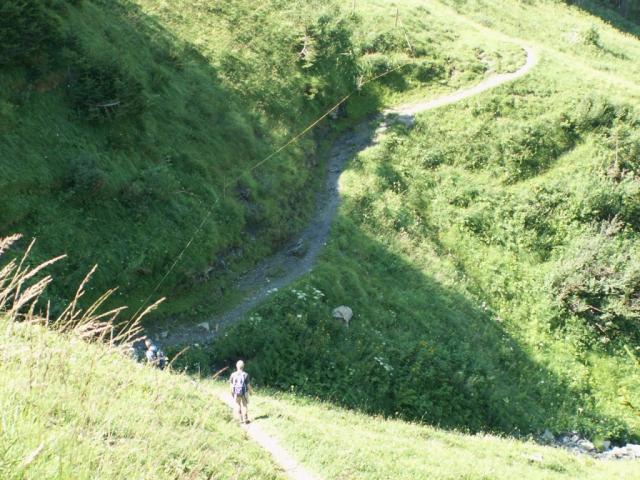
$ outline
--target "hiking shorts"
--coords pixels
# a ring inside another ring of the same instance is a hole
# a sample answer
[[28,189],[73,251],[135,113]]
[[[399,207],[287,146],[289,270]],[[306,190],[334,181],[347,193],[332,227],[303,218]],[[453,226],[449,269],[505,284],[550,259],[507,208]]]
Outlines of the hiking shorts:
[[234,399],[235,399],[236,404],[239,406],[241,406],[246,408],[248,404],[248,397],[245,393],[245,395],[236,395]]

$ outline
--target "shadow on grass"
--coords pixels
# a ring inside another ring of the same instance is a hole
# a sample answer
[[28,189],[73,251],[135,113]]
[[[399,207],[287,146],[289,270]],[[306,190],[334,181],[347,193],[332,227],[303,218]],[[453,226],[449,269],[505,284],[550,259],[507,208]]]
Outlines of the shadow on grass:
[[[100,265],[87,296],[95,296],[116,284],[121,286],[112,304],[128,303],[134,312],[153,290],[153,299],[166,295],[172,297],[155,315],[173,320],[174,311],[186,311],[199,318],[212,303],[230,303],[238,275],[286,242],[289,234],[302,227],[313,204],[314,173],[319,170],[293,149],[284,153],[249,179],[250,189],[230,184],[223,200],[223,184],[279,146],[285,126],[294,133],[324,108],[320,101],[306,101],[300,91],[287,91],[291,98],[281,102],[258,89],[239,90],[234,80],[252,73],[242,58],[215,53],[224,60],[214,64],[193,45],[173,33],[171,28],[130,0],[65,5],[69,30],[83,62],[90,66],[107,58],[106,64],[141,86],[141,110],[135,117],[113,112],[90,125],[65,103],[67,88],[62,80],[46,94],[24,88],[23,124],[16,128],[14,145],[0,146],[0,156],[11,158],[8,178],[0,178],[0,203],[9,207],[0,209],[0,234],[16,231],[40,238],[38,254],[42,260],[61,252],[74,253],[53,273],[58,280],[47,294],[53,305],[63,304],[59,299],[69,297],[94,262]],[[48,95],[60,96],[59,110],[29,115],[28,109],[38,110]],[[185,255],[180,252],[207,218]],[[74,171],[70,161],[91,157]],[[297,146],[300,151],[312,150],[311,141]],[[51,159],[41,162],[39,148]],[[55,76],[64,79],[67,65]],[[164,276],[177,259],[175,267],[165,280]],[[34,130],[40,132],[37,140],[32,139]],[[215,29],[205,33],[215,36]],[[160,290],[154,289],[163,280]]]
[[640,7],[633,0],[626,0],[627,6],[627,16],[625,17],[622,10],[611,3],[604,0],[599,2],[591,0],[564,0],[567,4],[572,5],[600,18],[614,27],[621,31],[635,36],[640,38]]
[[[476,432],[486,431],[517,435],[539,432],[547,428],[558,431],[576,429],[593,435],[603,426],[622,438],[630,435],[621,421],[601,415],[587,398],[588,392],[576,391],[567,378],[560,378],[532,358],[482,306],[473,304],[469,298],[412,265],[344,217],[335,225],[334,238],[323,255],[325,260],[293,290],[283,290],[250,318],[232,327],[212,346],[216,362],[234,362],[239,356],[246,359],[256,382],[285,391],[301,393],[365,412],[423,422],[445,428]],[[350,306],[356,314],[347,328],[331,316],[331,309],[342,304]],[[321,290],[326,296],[313,300],[313,287]]]

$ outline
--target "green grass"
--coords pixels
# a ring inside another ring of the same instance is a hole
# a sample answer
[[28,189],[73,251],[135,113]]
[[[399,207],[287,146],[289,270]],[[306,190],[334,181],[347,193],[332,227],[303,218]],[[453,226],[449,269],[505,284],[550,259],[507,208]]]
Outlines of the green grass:
[[[399,20],[418,56],[414,64],[357,94],[347,106],[348,117],[335,131],[390,102],[435,95],[477,81],[494,71],[510,71],[522,61],[522,50],[508,44],[508,34],[526,40],[538,50],[542,61],[527,78],[419,117],[414,128],[393,127],[380,144],[353,159],[341,182],[342,204],[331,238],[316,269],[291,288],[282,291],[218,340],[211,351],[194,351],[183,360],[208,366],[247,358],[257,382],[359,410],[456,430],[525,436],[545,430],[580,430],[596,441],[640,439],[640,373],[625,351],[640,342],[638,184],[640,43],[631,25],[625,33],[580,9],[557,2],[482,1],[420,2],[398,2]],[[238,273],[281,244],[309,215],[322,158],[332,127],[320,138],[308,138],[259,171],[242,177],[221,199],[224,183],[270,151],[365,77],[409,60],[404,31],[395,27],[394,6],[380,1],[358,2],[358,20],[343,1],[341,14],[324,3],[231,1],[219,7],[193,1],[181,5],[140,0],[113,5],[100,1],[54,7],[62,28],[60,56],[32,55],[21,64],[2,66],[0,124],[5,140],[1,145],[0,231],[17,230],[42,237],[41,257],[65,250],[76,253],[61,271],[63,283],[53,294],[54,300],[75,285],[94,260],[103,265],[93,291],[120,284],[123,298],[135,305],[160,279],[211,204],[213,215],[162,290],[173,299],[164,313],[194,316],[228,306],[238,295],[229,286]],[[96,118],[95,92],[124,98],[123,109]],[[349,304],[356,314],[348,329],[330,317],[332,307]],[[298,55],[306,42],[312,54]]]
[[[226,385],[168,371],[162,372],[131,361],[118,352],[98,344],[88,344],[72,334],[61,334],[37,324],[12,322],[5,317],[0,318],[0,377],[0,475],[4,479],[126,479],[197,479],[202,478],[275,479],[286,478],[263,451],[243,434],[226,406],[217,399],[219,394],[227,391]],[[326,479],[429,478],[438,479],[481,478],[502,479],[517,477],[529,479],[602,478],[632,479],[638,462],[600,462],[529,442],[486,435],[473,435],[355,413],[315,400],[284,394],[272,394],[258,390],[249,403],[253,420],[303,464]]]
[[[360,3],[354,16],[346,2],[262,2],[259,7],[246,0],[215,6],[196,0],[178,3],[138,0],[57,2],[33,1],[28,8],[13,0],[3,5],[3,59],[0,74],[0,179],[0,235],[18,232],[40,238],[39,259],[66,252],[74,254],[55,271],[60,282],[47,293],[56,305],[66,298],[94,263],[101,265],[90,288],[92,296],[118,285],[115,301],[137,307],[155,288],[179,256],[179,261],[155,295],[171,298],[155,316],[194,317],[228,308],[235,300],[232,285],[239,274],[282,245],[304,225],[314,205],[314,195],[323,171],[317,146],[332,133],[327,123],[253,172],[246,171],[350,92],[356,91],[359,80],[411,61],[407,66],[356,93],[347,107],[347,125],[386,103],[458,87],[492,71],[508,70],[520,61],[521,50],[497,40],[488,40],[422,8],[419,2],[402,3],[398,27],[395,23],[395,8],[383,2]],[[24,46],[25,51],[11,47],[13,40]],[[187,253],[178,255],[195,234]],[[204,218],[209,218],[198,232],[197,227]],[[115,107],[97,107],[115,101]]]
[[33,478],[54,479],[209,479],[213,478],[272,479],[286,478],[265,453],[246,439],[227,407],[217,400],[211,385],[195,382],[187,376],[158,371],[127,359],[122,354],[100,345],[90,345],[71,335],[61,335],[41,326],[11,322],[0,316],[0,477],[8,480]]
[[[65,298],[94,262],[101,265],[90,288],[94,296],[117,284],[116,301],[138,306],[179,259],[157,294],[170,297],[156,316],[191,318],[222,311],[238,300],[232,287],[236,276],[279,246],[304,224],[311,210],[322,163],[315,162],[316,144],[331,136],[331,128],[322,128],[254,172],[236,181],[236,177],[357,86],[357,78],[367,78],[410,61],[400,72],[366,86],[349,101],[347,125],[385,104],[447,92],[492,72],[512,69],[522,56],[521,49],[489,38],[486,42],[472,30],[460,36],[449,22],[422,9],[417,2],[403,3],[397,28],[391,6],[375,2],[351,15],[347,8],[320,32],[313,29],[333,10],[280,4],[264,5],[257,15],[249,14],[250,2],[241,2],[210,12],[197,2],[174,6],[122,1],[112,10],[100,2],[79,2],[77,6],[60,6],[55,10],[64,48],[59,58],[43,45],[34,63],[3,66],[4,95],[1,126],[8,141],[2,146],[3,202],[7,207],[0,213],[0,233],[20,232],[42,238],[38,254],[42,260],[60,252],[75,252],[56,272],[61,281],[48,293],[55,305]],[[98,95],[130,95],[128,86],[138,95],[130,101],[137,107],[100,116],[84,107],[106,100]],[[307,33],[317,41],[314,63],[301,62],[292,47]],[[179,254],[195,232],[199,233],[184,256]],[[212,208],[212,214],[199,232],[196,227]],[[111,79],[126,84],[112,93]],[[83,72],[90,78],[84,83],[77,79]],[[273,83],[273,62],[279,66]]]
[[[638,313],[638,138],[640,86],[635,81],[640,42],[593,17],[557,2],[469,2],[457,2],[458,10],[496,30],[483,29],[470,19],[466,25],[496,39],[498,29],[531,42],[540,51],[541,61],[528,77],[461,103],[420,115],[412,131],[397,126],[377,145],[353,159],[340,184],[343,202],[329,243],[317,268],[291,289],[284,290],[217,342],[211,354],[215,362],[242,356],[252,359],[253,374],[269,386],[315,396],[366,412],[381,413],[449,428],[517,434],[578,429],[596,440],[640,438],[640,373],[623,348],[637,346],[640,333]],[[601,41],[599,45],[562,43],[564,24],[583,32],[596,25]],[[356,314],[347,330],[330,317],[332,307],[349,304]],[[435,1],[440,15],[456,15]]]
[[427,478],[436,480],[453,479],[603,479],[634,479],[638,468],[638,461],[602,461],[583,456],[578,456],[557,448],[545,447],[532,442],[483,434],[473,435],[394,420],[368,416],[310,399],[285,394],[259,395],[252,399],[252,414],[257,424],[275,437],[309,468],[328,479],[404,479]]

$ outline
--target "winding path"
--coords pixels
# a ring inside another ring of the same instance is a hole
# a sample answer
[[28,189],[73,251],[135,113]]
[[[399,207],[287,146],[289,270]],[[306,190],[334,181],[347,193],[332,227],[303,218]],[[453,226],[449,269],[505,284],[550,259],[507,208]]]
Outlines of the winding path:
[[[236,288],[246,293],[245,298],[230,310],[212,319],[178,326],[158,337],[163,345],[178,345],[210,342],[217,334],[220,329],[238,320],[256,307],[272,293],[288,285],[311,270],[328,238],[331,225],[336,214],[340,199],[338,188],[340,176],[347,161],[359,152],[375,144],[390,122],[400,122],[411,126],[416,114],[451,104],[476,95],[522,77],[528,73],[537,63],[537,55],[534,49],[525,45],[521,45],[527,55],[526,62],[515,72],[495,75],[475,85],[435,99],[407,104],[385,110],[375,118],[375,122],[370,118],[363,121],[357,126],[340,137],[333,145],[327,165],[326,187],[318,194],[316,213],[307,227],[294,241],[272,256],[266,259],[237,282]],[[284,272],[272,278],[273,272]],[[377,128],[372,128],[372,124],[377,124]]]

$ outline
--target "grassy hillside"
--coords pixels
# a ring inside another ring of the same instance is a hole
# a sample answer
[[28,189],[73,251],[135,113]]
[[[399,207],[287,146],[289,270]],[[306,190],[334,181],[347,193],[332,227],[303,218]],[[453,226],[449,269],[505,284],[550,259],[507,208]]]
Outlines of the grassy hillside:
[[255,398],[253,407],[259,425],[277,438],[311,469],[320,473],[327,479],[402,479],[428,478],[434,480],[483,479],[611,479],[630,480],[635,478],[639,462],[608,462],[574,455],[561,449],[546,447],[530,442],[482,434],[472,435],[399,421],[367,416],[301,397],[281,395],[261,395]]
[[[580,430],[596,441],[640,439],[640,372],[631,358],[640,343],[640,137],[640,42],[633,24],[612,23],[560,1],[493,1],[398,2],[397,15],[384,1],[357,2],[356,17],[348,5],[319,2],[205,2],[75,1],[4,2],[2,37],[0,113],[0,232],[20,231],[41,237],[41,257],[69,250],[74,258],[57,271],[64,282],[50,295],[56,300],[77,284],[93,261],[103,264],[93,290],[121,284],[121,296],[135,305],[154,287],[203,219],[208,220],[162,290],[173,298],[164,314],[195,315],[226,307],[233,299],[232,279],[282,243],[308,217],[330,135],[386,102],[436,95],[519,65],[523,51],[508,42],[508,36],[523,38],[537,48],[541,61],[531,74],[517,82],[419,117],[414,128],[393,127],[380,143],[352,160],[341,182],[343,202],[329,242],[316,269],[220,337],[211,349],[190,352],[182,361],[210,366],[247,358],[257,382],[371,413],[458,430],[526,435],[534,432]],[[348,118],[299,143],[256,171],[230,182],[362,81],[410,60],[413,64],[356,93],[347,106]],[[345,303],[356,313],[348,329],[331,317],[331,309]]]
[[60,335],[41,326],[10,322],[3,315],[0,319],[0,418],[0,477],[7,480],[34,478],[51,479],[187,479],[233,478],[244,479],[284,479],[284,475],[275,467],[268,455],[246,439],[225,405],[214,399],[212,389],[185,376],[160,372],[129,360],[119,353],[99,345],[90,345],[72,335]]
[[[156,295],[169,295],[164,312],[192,316],[224,307],[233,299],[232,283],[238,274],[278,247],[304,224],[313,206],[314,191],[323,171],[316,147],[331,132],[325,124],[254,171],[248,170],[351,91],[357,91],[347,109],[350,123],[382,103],[426,88],[451,89],[487,72],[513,69],[521,60],[521,50],[498,41],[460,33],[462,25],[442,18],[416,16],[419,1],[402,7],[396,22],[396,9],[382,1],[354,11],[344,2],[255,2],[240,0],[213,5],[202,1],[164,2],[141,0],[36,0],[28,2],[4,1],[0,11],[0,205],[0,236],[18,232],[41,238],[38,254],[42,260],[67,251],[73,255],[57,269],[59,281],[48,294],[55,301],[68,296],[94,262],[100,265],[91,288],[97,293],[118,285],[118,301],[138,307],[179,257],[177,264]],[[362,81],[411,61],[411,65],[357,92]],[[195,234],[189,250],[179,258],[180,251]]]
[[[330,242],[318,268],[292,288],[282,292],[218,341],[211,354],[214,361],[242,355],[253,359],[254,374],[271,386],[317,396],[362,410],[399,416],[447,427],[517,433],[579,429],[597,439],[640,437],[640,373],[624,348],[636,349],[640,338],[638,256],[640,237],[638,233],[638,105],[640,85],[636,83],[640,42],[592,16],[558,2],[505,2],[451,2],[467,19],[467,28],[493,36],[496,29],[532,42],[543,60],[525,79],[458,104],[420,116],[414,129],[396,128],[377,146],[354,158],[340,185],[344,201]],[[348,330],[331,318],[331,308],[343,304],[351,306],[356,314]],[[436,15],[456,15],[434,1]]]
[[[93,285],[97,291],[120,284],[122,297],[135,304],[156,284],[210,210],[210,217],[192,248],[164,287],[176,297],[206,280],[207,275],[220,276],[220,262],[228,257],[236,269],[267,253],[302,223],[311,198],[315,146],[311,139],[301,142],[255,175],[241,173],[355,86],[355,58],[350,38],[352,22],[330,2],[262,2],[260,9],[253,9],[253,2],[239,1],[213,7],[205,2],[100,1],[37,1],[31,2],[3,2],[1,69],[0,127],[4,140],[0,145],[1,196],[0,230],[42,237],[40,255],[74,251],[74,259],[62,268],[57,294],[68,293],[94,262],[102,265]],[[308,36],[313,59],[298,56],[303,36]],[[218,279],[214,291],[224,284]]]
[[[0,408],[0,477],[8,480],[28,478],[57,479],[205,479],[276,479],[285,478],[262,450],[244,436],[217,394],[227,387],[143,366],[102,345],[89,344],[70,334],[59,334],[39,325],[13,322],[0,317]],[[599,478],[631,479],[638,462],[606,462],[577,457],[556,449],[489,436],[473,436],[357,414],[291,396],[271,396],[260,393],[252,399],[251,408],[257,424],[279,439],[286,448],[326,479],[389,478],[513,478],[514,474],[526,479]]]

